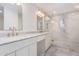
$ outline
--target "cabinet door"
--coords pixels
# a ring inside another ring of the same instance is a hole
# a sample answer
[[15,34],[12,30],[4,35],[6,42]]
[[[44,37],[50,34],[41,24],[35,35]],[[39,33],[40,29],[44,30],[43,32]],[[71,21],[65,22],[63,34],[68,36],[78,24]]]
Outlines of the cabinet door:
[[45,39],[42,40],[37,43],[37,55],[40,56],[44,55],[45,49]]
[[47,50],[51,44],[51,40],[50,35],[46,35],[45,40],[46,38],[45,43],[45,50]]
[[15,52],[11,53],[5,56],[15,56]]
[[28,56],[28,47],[24,47],[16,51],[16,56]]
[[34,43],[30,45],[29,48],[29,56],[37,56],[37,45],[38,44]]

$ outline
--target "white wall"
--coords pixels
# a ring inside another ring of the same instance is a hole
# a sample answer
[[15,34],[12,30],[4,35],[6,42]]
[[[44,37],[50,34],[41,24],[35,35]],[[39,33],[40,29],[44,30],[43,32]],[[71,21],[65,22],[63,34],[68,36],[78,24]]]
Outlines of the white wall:
[[79,51],[79,46],[78,48],[79,44],[79,13],[78,12],[73,15],[71,14],[66,14],[64,19],[65,21],[64,20],[65,24],[65,32],[61,31],[60,27],[59,26],[59,19],[63,17],[60,16],[62,15],[53,17],[53,21],[55,21],[55,23],[50,23],[50,30],[52,34],[52,38],[54,41],[55,39],[54,44],[60,46],[67,48],[69,48],[78,52],[79,52],[78,49]]
[[54,16],[52,19],[52,21],[50,21],[50,31],[53,35],[54,39],[55,38],[61,37],[60,36],[61,31],[59,25],[59,21],[61,18],[61,16]]
[[4,11],[4,30],[10,29],[8,28],[14,26],[15,26],[16,29],[18,29],[18,13],[15,7],[15,6],[7,4],[6,6],[5,4]]
[[[54,40],[54,42],[53,43],[54,45],[57,45],[62,47],[66,47],[68,45],[66,44],[68,41],[67,41],[68,40],[66,34],[61,29],[59,24],[61,19],[62,19],[62,16],[61,15],[60,16],[55,16],[52,18],[52,21],[51,20],[49,26],[50,27],[50,32],[52,37],[52,40]],[[53,21],[53,22],[52,22]]]
[[36,31],[37,30],[37,26],[36,13],[37,7],[33,4],[29,4],[31,3],[27,4],[29,3],[25,4],[22,5],[22,9],[23,15],[22,13],[23,17],[23,31],[29,32]]
[[67,33],[69,38],[71,39],[75,39],[78,38],[79,32],[79,25],[78,27],[79,23],[79,13],[77,12],[73,13],[75,14],[69,14],[65,16],[65,20],[66,28],[65,26],[66,33]]

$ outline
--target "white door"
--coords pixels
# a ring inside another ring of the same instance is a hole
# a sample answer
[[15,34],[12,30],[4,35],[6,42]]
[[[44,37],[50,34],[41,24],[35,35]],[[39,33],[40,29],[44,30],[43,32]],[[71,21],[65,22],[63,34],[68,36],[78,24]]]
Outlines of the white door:
[[38,44],[34,43],[30,45],[29,48],[29,56],[37,56],[37,45]]
[[16,56],[28,56],[28,47],[24,47],[16,51]]
[[51,43],[51,39],[49,33],[47,36],[46,34],[45,43],[45,50],[46,50],[50,47]]

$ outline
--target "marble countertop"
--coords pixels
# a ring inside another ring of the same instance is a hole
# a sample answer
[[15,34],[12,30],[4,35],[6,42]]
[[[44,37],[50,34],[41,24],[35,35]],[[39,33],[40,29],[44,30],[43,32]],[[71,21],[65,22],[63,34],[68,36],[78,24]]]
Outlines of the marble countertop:
[[24,34],[20,35],[22,34],[16,36],[6,37],[1,37],[0,40],[0,46],[6,44],[18,41],[31,38],[34,37],[46,34],[49,32],[44,32],[42,33],[36,33]]

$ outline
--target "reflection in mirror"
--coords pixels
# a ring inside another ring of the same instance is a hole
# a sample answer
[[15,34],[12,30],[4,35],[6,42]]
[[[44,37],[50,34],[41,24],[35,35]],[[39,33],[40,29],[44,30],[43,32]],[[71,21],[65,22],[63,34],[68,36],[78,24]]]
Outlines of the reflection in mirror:
[[22,17],[22,6],[20,4],[18,7],[18,24],[19,30],[23,30],[23,26]]
[[38,32],[42,32],[43,30],[43,17],[37,15],[37,28]]
[[44,19],[44,26],[45,24],[44,28],[45,27],[44,29],[47,33],[48,29],[48,23],[50,19],[48,16],[45,16]]
[[3,7],[0,6],[0,30],[3,30],[4,24],[4,13],[3,15],[4,10],[3,12]]
[[22,10],[21,5],[17,5],[16,3],[3,3],[1,4],[0,5],[0,30],[5,30],[5,31],[10,29],[11,28],[15,28],[17,30],[22,30],[22,26],[23,28],[22,23]]

